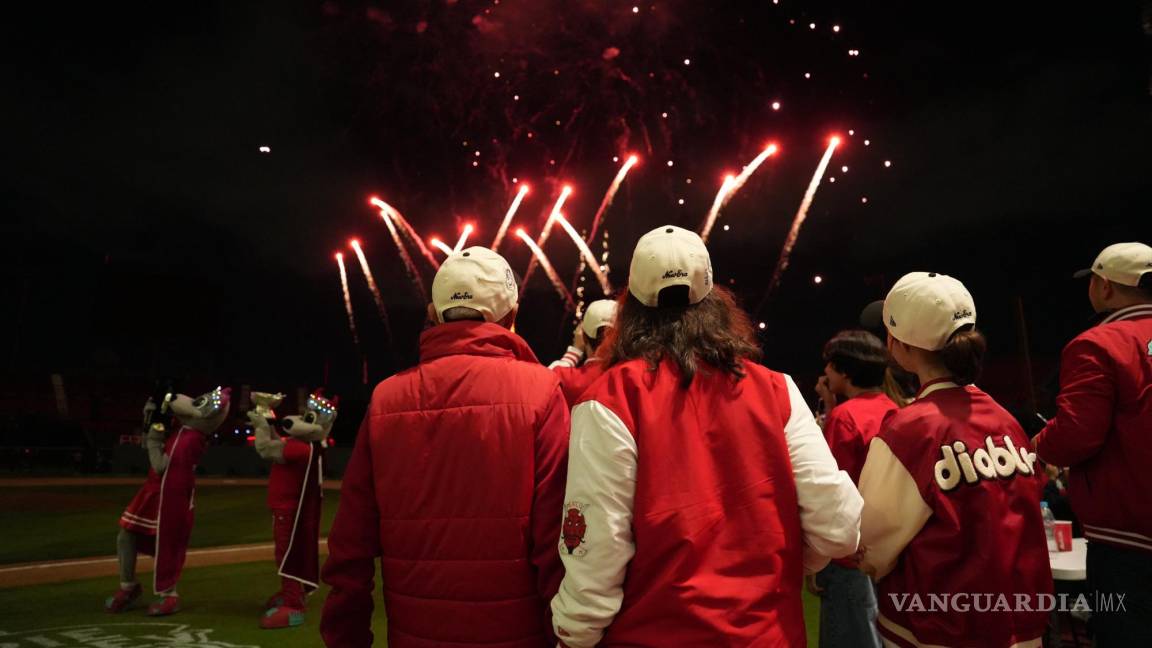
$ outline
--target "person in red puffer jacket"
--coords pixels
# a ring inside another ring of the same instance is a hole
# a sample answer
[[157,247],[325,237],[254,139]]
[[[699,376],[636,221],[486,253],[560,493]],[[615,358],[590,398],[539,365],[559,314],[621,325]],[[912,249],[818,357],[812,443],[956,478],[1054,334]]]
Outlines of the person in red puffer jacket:
[[518,299],[514,275],[504,259],[490,250],[474,246],[445,259],[434,280],[429,316],[436,324],[420,335],[420,364],[377,385],[344,476],[339,507],[328,541],[329,555],[321,576],[332,588],[324,608],[320,631],[326,646],[344,648],[370,647],[375,561],[379,558],[390,648],[429,648],[436,646],[503,648],[540,648],[554,644],[547,603],[557,589],[563,571],[556,549],[566,469],[569,413],[556,376],[540,364],[524,340],[511,331]]

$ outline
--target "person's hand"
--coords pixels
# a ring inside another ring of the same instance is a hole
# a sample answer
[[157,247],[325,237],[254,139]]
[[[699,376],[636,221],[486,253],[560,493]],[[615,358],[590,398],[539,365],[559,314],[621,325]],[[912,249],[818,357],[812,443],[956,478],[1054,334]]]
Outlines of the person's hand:
[[846,558],[846,560],[850,561],[854,569],[860,569],[861,562],[867,551],[867,547],[861,544],[858,547],[857,551],[852,555]]
[[585,354],[587,353],[584,335],[583,334],[582,325],[578,323],[575,328],[573,333],[573,337],[571,345],[574,348]]
[[816,574],[810,574],[805,576],[805,581],[806,589],[812,594],[818,596],[822,596],[824,591],[825,590],[816,583]]
[[836,405],[836,399],[829,386],[827,376],[821,376],[817,381],[815,390],[825,405],[825,411],[831,411]]

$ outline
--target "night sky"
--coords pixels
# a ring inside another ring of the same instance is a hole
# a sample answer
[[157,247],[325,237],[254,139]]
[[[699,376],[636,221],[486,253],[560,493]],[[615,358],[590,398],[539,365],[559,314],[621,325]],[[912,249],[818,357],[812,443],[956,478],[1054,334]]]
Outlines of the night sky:
[[[954,274],[973,291],[993,355],[983,384],[1009,406],[1019,406],[1026,394],[1019,312],[1024,314],[1037,384],[1046,380],[1061,347],[1091,316],[1084,285],[1069,278],[1109,242],[1152,239],[1150,48],[1139,2],[987,8],[965,5],[872,8],[900,3],[510,1],[331,2],[200,2],[46,7],[5,21],[5,73],[4,276],[3,361],[5,385],[48,392],[50,372],[94,382],[145,385],[160,373],[180,376],[192,390],[220,383],[283,391],[322,384],[362,402],[360,360],[348,330],[333,252],[344,250],[370,385],[413,362],[423,314],[383,223],[366,200],[376,194],[401,210],[423,236],[455,241],[463,222],[477,224],[476,242],[489,243],[520,181],[533,186],[515,222],[535,235],[564,182],[575,188],[564,211],[577,228],[586,228],[622,158],[634,152],[640,157],[605,218],[613,284],[624,286],[630,251],[640,233],[667,222],[697,230],[725,173],[737,172],[771,140],[781,147],[726,206],[710,241],[717,280],[731,286],[752,310],[761,303],[792,217],[831,134],[844,137],[816,197],[782,283],[758,312],[768,365],[812,383],[823,342],[908,270]],[[570,333],[569,317],[542,272],[536,272],[523,298],[519,329],[545,362],[559,356]],[[389,345],[347,240],[361,239],[391,316],[395,344]],[[546,249],[567,283],[576,267],[576,250],[557,228]],[[528,265],[528,251],[512,237],[501,248],[519,273]],[[432,270],[415,258],[429,286]]]

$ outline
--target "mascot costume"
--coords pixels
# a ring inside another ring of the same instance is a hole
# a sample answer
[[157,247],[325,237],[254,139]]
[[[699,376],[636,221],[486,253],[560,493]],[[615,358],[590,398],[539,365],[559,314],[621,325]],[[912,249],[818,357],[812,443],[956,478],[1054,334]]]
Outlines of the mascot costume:
[[281,581],[281,590],[268,599],[259,625],[265,629],[296,627],[304,622],[306,596],[319,586],[319,544],[323,489],[323,457],[327,439],[337,415],[337,399],[328,400],[318,391],[309,396],[302,415],[285,417],[279,426],[287,436],[283,438],[271,428],[276,416],[271,409],[283,398],[282,394],[253,393],[253,399],[259,406],[248,414],[255,430],[255,448],[262,458],[273,462],[270,472],[268,502],[273,518],[276,563]]
[[194,519],[195,469],[206,447],[206,438],[226,419],[230,406],[230,389],[218,388],[195,398],[180,394],[166,394],[159,406],[159,415],[172,414],[178,423],[170,434],[163,422],[150,422],[158,407],[151,399],[145,408],[146,430],[145,442],[151,467],[145,482],[122,514],[117,542],[121,587],[104,603],[107,612],[118,613],[127,609],[142,595],[142,588],[136,578],[136,561],[139,553],[155,556],[153,591],[159,598],[147,608],[149,616],[166,616],[180,611],[180,599],[175,589],[183,568]]

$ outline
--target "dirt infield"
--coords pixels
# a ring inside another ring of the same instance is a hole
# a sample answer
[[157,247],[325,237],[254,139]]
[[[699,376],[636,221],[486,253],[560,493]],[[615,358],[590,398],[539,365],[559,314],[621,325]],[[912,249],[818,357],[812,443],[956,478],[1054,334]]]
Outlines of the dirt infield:
[[[84,477],[40,478],[36,477],[20,478],[0,478],[0,488],[7,487],[87,486],[114,485],[141,485],[146,477],[142,475],[137,477]],[[269,481],[265,478],[235,478],[201,477],[196,480],[196,486],[265,486]],[[324,489],[339,490],[341,484],[341,480],[324,480]]]
[[[7,588],[63,582],[106,576],[115,576],[118,572],[118,561],[114,555],[93,558],[17,564],[0,567],[0,588]],[[186,568],[264,561],[273,561],[273,545],[269,543],[240,545],[188,550]],[[150,573],[153,568],[153,560],[150,556],[140,555],[138,565],[138,573]],[[320,555],[327,555],[327,539],[322,537],[320,544]]]

